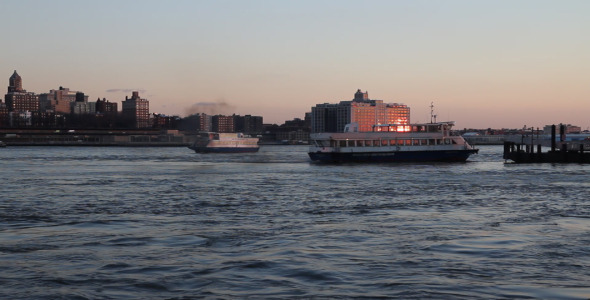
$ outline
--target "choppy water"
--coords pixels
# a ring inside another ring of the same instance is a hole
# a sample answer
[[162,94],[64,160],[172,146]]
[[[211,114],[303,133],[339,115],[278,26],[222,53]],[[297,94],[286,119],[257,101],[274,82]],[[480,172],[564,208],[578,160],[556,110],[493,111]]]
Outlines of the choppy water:
[[90,148],[12,147],[0,149],[0,299],[136,299],[331,298],[470,299],[590,299],[590,165],[516,165],[503,163],[500,146],[481,147],[480,154],[461,164],[381,164],[319,165],[310,163],[304,146],[263,146],[259,153],[243,155],[196,154],[185,148]]

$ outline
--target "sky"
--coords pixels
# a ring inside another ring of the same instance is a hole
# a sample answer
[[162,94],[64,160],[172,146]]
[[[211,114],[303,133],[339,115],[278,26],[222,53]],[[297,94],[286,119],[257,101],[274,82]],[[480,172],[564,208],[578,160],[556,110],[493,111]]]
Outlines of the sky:
[[120,103],[135,90],[150,101],[150,112],[183,116],[198,112],[263,116],[264,122],[281,124],[286,120],[301,118],[317,104],[352,100],[357,89],[368,92],[369,98],[408,105],[411,109],[411,122],[429,122],[431,102],[439,121],[455,120],[457,128],[521,128],[563,123],[590,128],[590,1],[558,0],[406,0],[173,0],[169,1],[135,0],[100,1],[78,0],[0,0],[0,80],[4,73],[5,87],[15,69],[22,78],[24,90],[43,94],[61,86],[86,93],[92,101],[101,98]]

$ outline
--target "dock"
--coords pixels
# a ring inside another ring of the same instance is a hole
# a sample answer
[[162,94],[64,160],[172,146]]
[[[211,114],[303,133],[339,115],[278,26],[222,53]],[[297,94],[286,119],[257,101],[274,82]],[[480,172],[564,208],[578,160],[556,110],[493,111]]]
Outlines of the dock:
[[[516,163],[590,163],[590,140],[574,141],[566,141],[565,130],[565,126],[561,124],[560,129],[559,143],[557,140],[556,131],[556,125],[552,126],[551,138],[549,141],[540,139],[533,134],[521,137],[521,142],[511,141],[504,141],[503,159],[510,160]],[[550,150],[546,152],[542,152],[542,147],[548,143],[550,144]]]

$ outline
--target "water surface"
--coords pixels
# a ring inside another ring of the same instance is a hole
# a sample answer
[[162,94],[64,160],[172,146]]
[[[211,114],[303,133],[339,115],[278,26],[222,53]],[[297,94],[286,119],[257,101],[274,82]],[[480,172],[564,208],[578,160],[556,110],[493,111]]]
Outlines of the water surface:
[[475,299],[590,299],[590,238],[589,165],[534,164],[530,165],[503,164],[500,146],[482,146],[479,155],[472,156],[467,163],[439,164],[359,164],[327,165],[310,163],[304,146],[264,146],[255,154],[197,154],[186,148],[12,147],[0,150],[0,299],[133,299],[334,298]]

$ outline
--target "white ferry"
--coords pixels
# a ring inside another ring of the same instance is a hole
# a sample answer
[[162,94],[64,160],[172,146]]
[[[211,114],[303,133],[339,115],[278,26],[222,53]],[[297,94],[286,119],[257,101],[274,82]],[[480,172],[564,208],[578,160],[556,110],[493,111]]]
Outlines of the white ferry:
[[451,135],[451,129],[455,122],[432,123],[401,125],[394,124],[382,125],[373,125],[373,132],[358,132],[358,124],[353,123],[346,125],[344,132],[338,133],[316,133],[310,135],[310,143],[309,156],[313,161],[334,163],[341,162],[465,162],[470,155],[479,152],[460,136]]
[[199,136],[193,144],[188,147],[198,153],[234,153],[255,152],[259,151],[258,138],[255,138],[246,136],[242,133],[206,133]]

